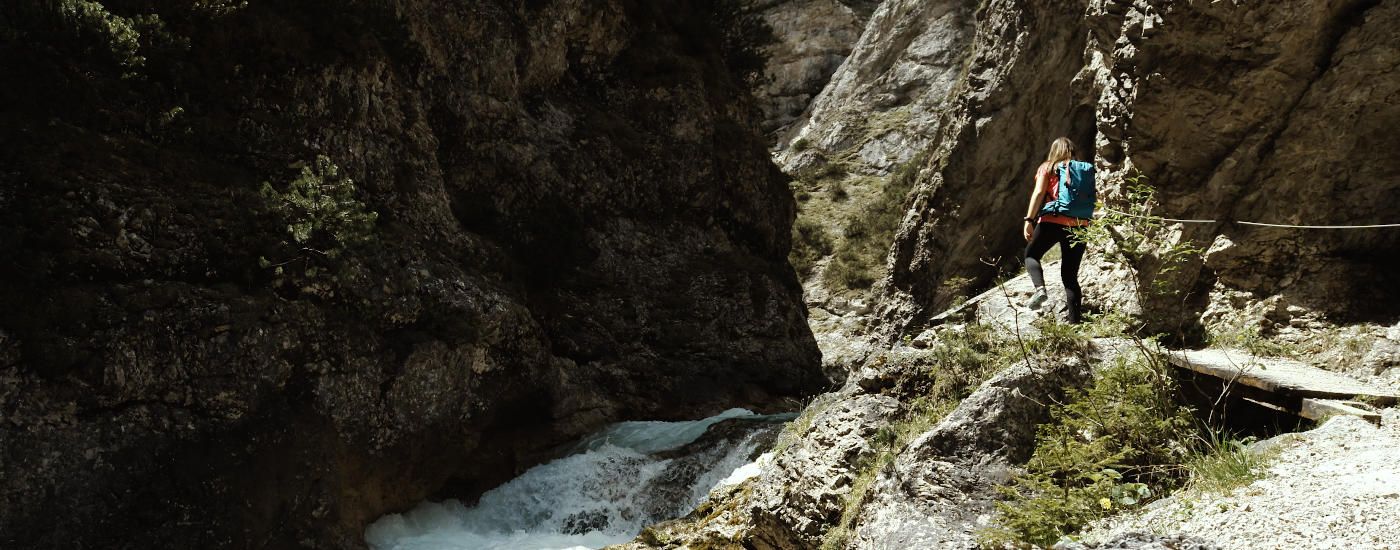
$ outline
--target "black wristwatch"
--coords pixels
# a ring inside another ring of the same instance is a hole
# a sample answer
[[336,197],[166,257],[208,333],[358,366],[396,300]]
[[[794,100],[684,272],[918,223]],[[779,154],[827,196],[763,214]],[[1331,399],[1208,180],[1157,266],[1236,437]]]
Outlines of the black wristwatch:
[[1035,221],[1035,217],[1026,217],[1025,216],[1024,221],[1029,222],[1033,222]]

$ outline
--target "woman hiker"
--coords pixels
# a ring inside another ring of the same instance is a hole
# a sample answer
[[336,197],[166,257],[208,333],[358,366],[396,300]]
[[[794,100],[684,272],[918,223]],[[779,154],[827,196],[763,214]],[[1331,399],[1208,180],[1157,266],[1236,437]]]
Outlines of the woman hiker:
[[1082,297],[1077,275],[1086,249],[1085,242],[1071,239],[1070,229],[1087,225],[1090,219],[1071,217],[1065,214],[1041,212],[1045,204],[1056,201],[1063,166],[1075,157],[1075,147],[1072,140],[1061,136],[1051,144],[1046,160],[1036,171],[1035,186],[1031,193],[1022,233],[1028,242],[1025,254],[1025,265],[1036,290],[1027,304],[1032,309],[1038,309],[1045,301],[1047,297],[1041,263],[1041,259],[1053,244],[1060,244],[1062,256],[1061,275],[1066,295],[1067,321],[1072,324],[1080,323]]

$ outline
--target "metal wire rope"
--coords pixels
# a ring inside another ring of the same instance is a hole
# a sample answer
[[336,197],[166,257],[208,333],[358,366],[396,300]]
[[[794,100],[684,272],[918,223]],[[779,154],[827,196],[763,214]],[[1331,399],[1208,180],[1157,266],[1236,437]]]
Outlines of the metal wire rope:
[[[1400,223],[1386,224],[1356,225],[1313,225],[1279,224],[1245,221],[1230,221],[1236,224],[1263,227],[1303,229],[1330,229],[1334,230],[1355,229],[1393,228],[1400,228]],[[1206,219],[1179,219],[1133,214],[1104,207],[1102,210],[1121,215],[1145,219],[1150,219],[1176,223],[1224,223],[1220,220]]]

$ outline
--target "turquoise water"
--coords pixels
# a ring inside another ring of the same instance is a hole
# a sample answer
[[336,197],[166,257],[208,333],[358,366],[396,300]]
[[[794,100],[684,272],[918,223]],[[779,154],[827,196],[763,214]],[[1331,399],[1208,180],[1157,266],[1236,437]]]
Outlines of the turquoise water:
[[[387,515],[366,528],[365,539],[374,550],[591,549],[632,540],[646,525],[689,513],[715,486],[757,474],[757,466],[749,461],[756,445],[750,437],[699,452],[697,457],[656,458],[653,453],[676,449],[697,440],[712,424],[735,418],[774,421],[790,419],[791,415],[762,417],[744,409],[732,409],[706,419],[681,422],[625,422],[612,425],[573,446],[570,455],[536,467],[505,484],[483,494],[474,507],[458,501],[425,502],[407,513]],[[692,475],[677,475],[677,471],[689,471]]]

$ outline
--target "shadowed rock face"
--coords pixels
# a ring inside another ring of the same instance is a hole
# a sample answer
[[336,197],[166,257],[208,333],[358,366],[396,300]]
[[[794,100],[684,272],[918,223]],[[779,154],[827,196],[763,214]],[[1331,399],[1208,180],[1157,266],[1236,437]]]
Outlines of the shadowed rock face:
[[[763,408],[823,384],[795,277],[785,260],[794,207],[781,175],[767,158],[746,87],[728,68],[733,54],[706,2],[327,2],[308,1],[193,7],[177,2],[106,1],[109,15],[64,16],[45,3],[26,1],[0,8],[0,61],[11,84],[0,91],[0,298],[0,547],[356,547],[366,522],[437,493],[468,498],[546,456],[555,445],[617,418],[689,418],[736,404]],[[356,197],[379,214],[371,242],[332,260],[287,244],[287,222],[272,214],[257,189],[266,180],[280,190],[297,173],[288,166],[325,154],[357,183]],[[139,63],[128,55],[112,21],[139,31]],[[258,263],[285,263],[282,275]]]

